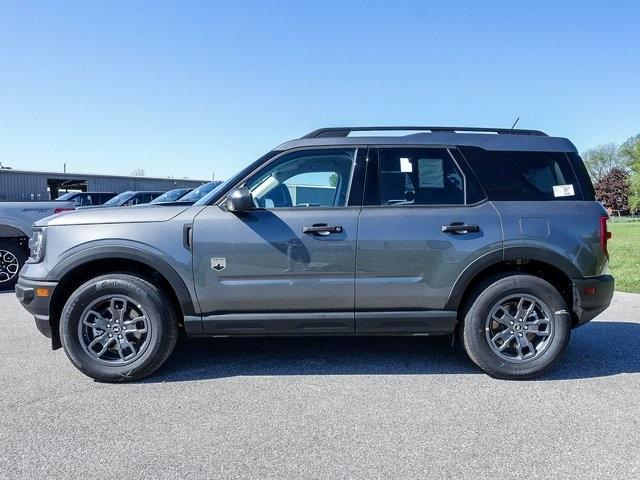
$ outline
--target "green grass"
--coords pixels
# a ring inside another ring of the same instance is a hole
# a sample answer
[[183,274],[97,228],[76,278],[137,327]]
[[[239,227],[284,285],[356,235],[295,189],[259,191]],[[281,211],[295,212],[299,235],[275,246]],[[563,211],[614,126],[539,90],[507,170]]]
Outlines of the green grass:
[[640,222],[626,223],[613,223],[610,221],[608,226],[613,235],[608,243],[608,247],[610,255],[610,262],[609,266],[610,272],[615,278],[616,286],[616,290],[635,293],[640,293]]

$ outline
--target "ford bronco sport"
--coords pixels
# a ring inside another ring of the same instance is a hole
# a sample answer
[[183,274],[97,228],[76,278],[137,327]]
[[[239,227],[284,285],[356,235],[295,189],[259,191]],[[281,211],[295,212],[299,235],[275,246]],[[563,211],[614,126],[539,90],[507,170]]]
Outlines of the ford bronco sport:
[[[38,221],[31,242],[31,257],[21,271],[15,292],[26,309],[34,315],[38,329],[52,340],[53,348],[63,347],[72,364],[93,379],[111,382],[140,379],[152,373],[170,356],[181,329],[189,336],[338,335],[458,335],[471,360],[494,378],[523,379],[544,373],[558,362],[569,341],[571,330],[590,320],[610,305],[614,281],[607,273],[607,213],[595,199],[591,182],[572,142],[536,131],[441,127],[323,128],[277,147],[189,207],[172,204],[143,208],[83,210]],[[405,130],[403,137],[388,132]]]

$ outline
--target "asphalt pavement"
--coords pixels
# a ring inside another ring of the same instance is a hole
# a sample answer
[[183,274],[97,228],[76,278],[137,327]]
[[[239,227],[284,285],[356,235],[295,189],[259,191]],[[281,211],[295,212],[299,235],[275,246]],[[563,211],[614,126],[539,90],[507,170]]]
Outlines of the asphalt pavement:
[[451,348],[448,338],[405,337],[389,338],[198,339],[184,341],[160,372],[142,383],[119,385],[100,384],[82,375],[70,363],[62,350],[50,351],[49,340],[41,336],[11,292],[0,294],[0,478],[244,478],[267,479],[302,478],[324,479],[339,478],[385,479],[398,478],[577,478],[640,478],[640,295],[616,293],[612,306],[596,320],[574,331],[566,356],[559,368],[540,380],[521,382],[493,380],[474,367],[457,345]]

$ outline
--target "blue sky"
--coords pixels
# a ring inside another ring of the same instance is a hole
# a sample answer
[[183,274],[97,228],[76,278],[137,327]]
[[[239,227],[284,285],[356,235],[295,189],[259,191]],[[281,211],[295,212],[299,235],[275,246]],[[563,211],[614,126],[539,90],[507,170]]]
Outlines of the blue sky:
[[509,126],[520,115],[519,127],[539,129],[572,139],[580,150],[609,141],[620,142],[640,131],[640,2],[429,2],[425,1],[351,2],[314,1],[206,2],[184,1],[37,2],[4,0],[0,5],[0,162],[15,168],[61,171],[65,161],[69,171],[129,174],[136,167],[150,175],[223,179],[279,143],[322,126],[392,124]]

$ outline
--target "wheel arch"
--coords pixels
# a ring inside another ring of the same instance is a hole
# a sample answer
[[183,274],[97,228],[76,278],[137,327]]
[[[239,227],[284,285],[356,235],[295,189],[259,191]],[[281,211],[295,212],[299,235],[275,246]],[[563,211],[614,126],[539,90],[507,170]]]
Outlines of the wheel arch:
[[29,238],[29,233],[22,228],[21,226],[12,224],[4,223],[0,223],[0,239]]
[[159,284],[170,296],[182,320],[185,315],[194,315],[196,308],[191,295],[185,283],[173,267],[153,255],[134,248],[124,247],[118,247],[117,249],[105,248],[97,248],[87,254],[73,256],[64,260],[53,269],[48,276],[46,280],[58,282],[51,299],[49,323],[52,328],[52,348],[60,348],[58,327],[61,313],[65,303],[72,291],[85,282],[100,275],[111,273],[126,273],[138,275]]
[[504,273],[524,273],[539,277],[549,282],[560,291],[571,313],[573,325],[577,324],[577,316],[573,310],[574,301],[573,278],[582,278],[581,272],[569,259],[553,251],[534,248],[518,247],[499,251],[491,252],[468,266],[458,278],[452,290],[446,305],[444,309],[455,310],[461,312],[467,305],[474,288],[481,282],[492,276]]

